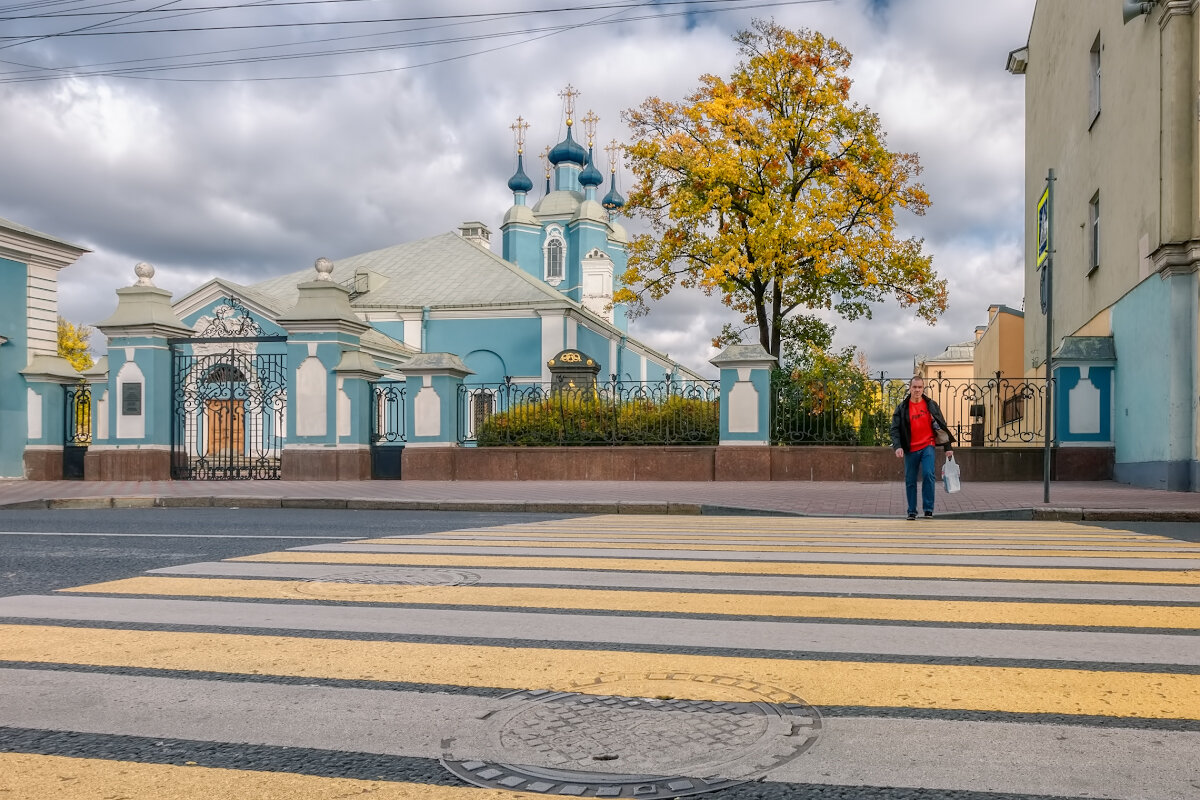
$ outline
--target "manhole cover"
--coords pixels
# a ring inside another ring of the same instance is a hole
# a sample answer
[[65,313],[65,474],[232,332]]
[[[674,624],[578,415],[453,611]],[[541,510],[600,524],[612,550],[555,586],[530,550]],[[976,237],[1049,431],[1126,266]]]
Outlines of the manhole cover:
[[674,798],[717,790],[760,778],[776,767],[799,756],[815,743],[822,724],[817,711],[795,695],[760,683],[719,676],[663,673],[659,674],[602,676],[577,692],[520,691],[502,697],[500,708],[484,716],[477,728],[443,741],[443,765],[463,780],[476,786],[582,797],[641,798]]
[[343,572],[299,581],[292,585],[295,592],[306,596],[333,599],[342,598],[359,600],[372,598],[387,599],[407,594],[407,590],[429,587],[470,585],[478,583],[481,579],[478,574],[466,571],[437,569],[405,569],[401,570],[368,570],[350,573]]

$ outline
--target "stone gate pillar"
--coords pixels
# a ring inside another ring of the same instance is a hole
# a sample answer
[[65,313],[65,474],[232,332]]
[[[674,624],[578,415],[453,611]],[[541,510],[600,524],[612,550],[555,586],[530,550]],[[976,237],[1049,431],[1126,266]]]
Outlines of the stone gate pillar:
[[168,339],[190,337],[194,332],[176,316],[171,304],[171,293],[153,285],[154,267],[144,262],[134,266],[138,281],[133,286],[117,289],[118,305],[112,316],[95,326],[108,337],[108,377],[101,404],[96,404],[101,387],[95,386],[93,400],[97,418],[94,423],[96,437],[89,449],[85,473],[90,480],[165,480],[171,478],[171,453],[173,368]]
[[771,397],[770,374],[777,361],[759,344],[748,345],[731,345],[709,362],[720,369],[721,398],[720,407],[720,445],[770,445],[770,408]]
[[459,406],[460,388],[465,377],[474,373],[456,355],[448,353],[423,353],[415,356],[403,366],[406,382],[406,427],[408,448],[431,447],[459,447],[462,421]]
[[286,441],[281,454],[281,479],[286,480],[358,480],[370,477],[369,423],[369,381],[383,373],[360,348],[360,336],[371,327],[359,319],[349,303],[351,290],[332,281],[333,263],[322,257],[315,262],[316,278],[298,285],[299,296],[295,307],[276,321],[288,332],[287,353],[288,396]]
[[63,476],[63,451],[65,431],[65,387],[79,382],[81,376],[65,357],[37,354],[20,373],[26,381],[27,418],[26,445],[24,449],[24,473],[27,480],[60,480]]

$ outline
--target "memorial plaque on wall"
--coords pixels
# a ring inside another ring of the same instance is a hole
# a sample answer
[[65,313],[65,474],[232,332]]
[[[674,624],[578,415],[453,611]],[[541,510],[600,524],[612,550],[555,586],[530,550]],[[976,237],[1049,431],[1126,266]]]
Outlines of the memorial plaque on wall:
[[552,391],[594,390],[596,386],[596,379],[600,366],[595,360],[580,351],[567,348],[548,361],[552,379]]
[[121,414],[124,416],[139,416],[142,412],[142,384],[138,383],[121,383]]

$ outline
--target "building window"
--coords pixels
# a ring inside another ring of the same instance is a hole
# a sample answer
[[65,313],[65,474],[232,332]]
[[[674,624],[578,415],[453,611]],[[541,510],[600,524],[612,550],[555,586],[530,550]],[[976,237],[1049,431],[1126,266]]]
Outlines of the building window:
[[561,234],[557,229],[551,229],[548,234],[544,247],[544,260],[545,280],[555,286],[564,279],[564,254],[565,244]]
[[1088,233],[1088,275],[1094,272],[1100,266],[1100,195],[1098,191],[1089,202]]
[[1090,100],[1089,129],[1100,113],[1101,105],[1101,43],[1100,34],[1098,33],[1092,45],[1090,52]]

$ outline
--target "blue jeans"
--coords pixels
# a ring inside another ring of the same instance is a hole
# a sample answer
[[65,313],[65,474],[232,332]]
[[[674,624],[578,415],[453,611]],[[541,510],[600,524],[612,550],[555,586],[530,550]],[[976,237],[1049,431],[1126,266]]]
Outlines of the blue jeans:
[[904,453],[906,495],[909,514],[915,514],[917,509],[917,489],[918,471],[921,482],[921,493],[923,509],[927,513],[934,511],[935,489],[935,447],[931,445],[919,451]]

